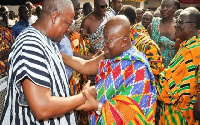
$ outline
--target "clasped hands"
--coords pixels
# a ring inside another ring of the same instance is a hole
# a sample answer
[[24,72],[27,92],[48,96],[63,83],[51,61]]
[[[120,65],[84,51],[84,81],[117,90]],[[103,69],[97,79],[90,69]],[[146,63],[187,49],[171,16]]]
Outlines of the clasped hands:
[[95,86],[90,86],[90,79],[83,88],[82,94],[83,94],[86,99],[85,103],[82,105],[76,108],[76,110],[91,111],[96,110],[98,107],[99,102],[96,100],[96,91]]

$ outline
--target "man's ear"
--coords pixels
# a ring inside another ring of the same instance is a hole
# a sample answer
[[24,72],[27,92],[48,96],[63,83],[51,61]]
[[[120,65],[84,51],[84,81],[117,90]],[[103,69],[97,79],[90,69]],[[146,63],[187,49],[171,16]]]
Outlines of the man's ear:
[[128,39],[129,38],[125,37],[124,38],[122,42],[122,48],[123,48],[127,45]]
[[196,29],[196,24],[194,23],[192,23],[190,29],[191,27],[191,31],[192,30]]
[[58,12],[57,11],[53,11],[53,13],[51,13],[51,21],[54,25],[58,17]]

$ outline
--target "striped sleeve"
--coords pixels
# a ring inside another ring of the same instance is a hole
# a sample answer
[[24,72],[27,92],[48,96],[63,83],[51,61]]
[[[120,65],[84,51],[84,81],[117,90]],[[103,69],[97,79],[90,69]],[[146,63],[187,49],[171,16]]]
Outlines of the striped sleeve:
[[36,41],[40,39],[37,37],[32,37],[34,38],[28,40],[25,38],[26,39],[21,39],[23,40],[22,44],[16,45],[18,46],[15,51],[15,55],[16,55],[13,59],[13,69],[16,78],[17,88],[20,95],[19,99],[19,103],[21,103],[21,105],[26,105],[27,107],[27,103],[24,97],[24,94],[21,88],[21,83],[24,78],[27,77],[35,84],[46,88],[50,88],[51,87],[50,83],[50,76],[48,68],[49,67],[47,61],[44,50],[44,46],[39,42]]

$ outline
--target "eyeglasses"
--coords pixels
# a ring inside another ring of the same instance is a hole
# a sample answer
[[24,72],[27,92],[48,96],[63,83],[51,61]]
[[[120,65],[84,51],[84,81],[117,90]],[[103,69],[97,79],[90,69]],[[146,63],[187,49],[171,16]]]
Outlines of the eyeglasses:
[[124,36],[120,36],[118,37],[117,37],[113,39],[109,40],[107,38],[106,40],[104,36],[104,43],[107,44],[108,44],[115,40],[122,38],[124,38]]
[[176,22],[177,26],[181,26],[185,23],[193,23],[195,22],[181,20],[182,19],[177,19]]
[[102,9],[107,8],[108,5],[100,5],[99,7]]

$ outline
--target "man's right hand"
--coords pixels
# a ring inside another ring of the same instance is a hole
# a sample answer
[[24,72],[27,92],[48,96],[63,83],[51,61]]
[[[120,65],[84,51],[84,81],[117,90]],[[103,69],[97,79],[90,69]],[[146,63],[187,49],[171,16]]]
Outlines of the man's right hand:
[[89,94],[95,98],[96,98],[96,91],[95,86],[90,86],[91,81],[89,79],[88,81],[83,88],[83,91],[87,91]]

